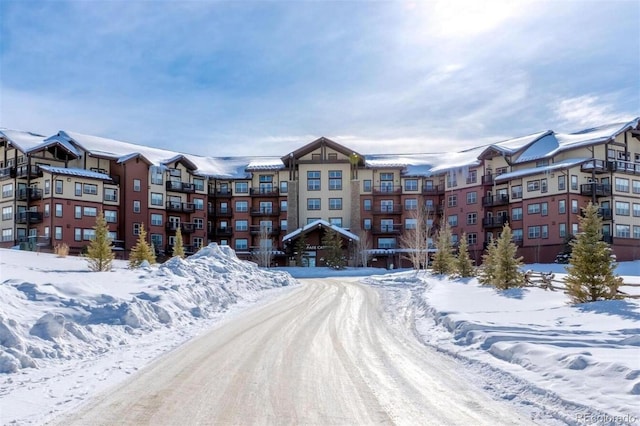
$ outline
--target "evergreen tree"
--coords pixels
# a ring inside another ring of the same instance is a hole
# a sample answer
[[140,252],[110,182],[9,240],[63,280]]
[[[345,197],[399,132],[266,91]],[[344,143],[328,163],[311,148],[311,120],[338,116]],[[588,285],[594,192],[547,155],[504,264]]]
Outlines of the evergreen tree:
[[506,223],[499,238],[489,246],[487,253],[483,258],[484,269],[481,275],[480,282],[484,284],[492,285],[500,289],[507,289],[513,287],[518,287],[524,285],[524,274],[519,270],[522,266],[522,257],[516,257],[517,253],[517,247],[512,240],[512,232],[510,226]]
[[455,272],[455,257],[453,253],[453,247],[451,241],[451,230],[449,225],[446,221],[444,225],[438,232],[436,238],[436,252],[433,257],[432,268],[433,272],[437,274],[451,274]]
[[304,234],[301,234],[295,243],[294,248],[294,255],[296,266],[303,266],[303,257],[306,250],[307,244],[306,239]]
[[331,228],[327,228],[323,237],[322,242],[326,252],[325,257],[325,262],[327,266],[336,269],[343,269],[346,265],[346,259],[343,254],[342,245],[342,237],[338,232]]
[[150,244],[146,242],[147,234],[143,224],[141,224],[137,243],[131,250],[129,257],[129,267],[134,268],[139,267],[142,262],[146,260],[151,264],[156,263],[155,255],[153,254],[153,250]]
[[618,276],[614,276],[615,263],[611,257],[611,250],[608,244],[602,240],[602,220],[598,214],[598,207],[591,203],[583,210],[583,217],[579,218],[581,232],[571,244],[572,248],[569,264],[566,268],[568,273],[565,282],[567,291],[573,303],[580,303],[617,298],[617,288],[622,284],[622,279]]
[[96,219],[96,223],[93,228],[95,231],[95,239],[91,241],[86,254],[89,266],[92,271],[107,271],[111,270],[112,262],[115,256],[112,250],[112,243],[109,234],[108,226],[103,212],[101,210]]
[[176,233],[173,248],[173,257],[177,256],[181,258],[185,257],[184,245],[180,226],[178,226],[176,230]]
[[469,256],[468,247],[467,237],[466,233],[463,233],[460,241],[458,251],[458,255],[456,261],[456,270],[457,274],[461,277],[470,277],[474,275],[474,269],[473,262]]

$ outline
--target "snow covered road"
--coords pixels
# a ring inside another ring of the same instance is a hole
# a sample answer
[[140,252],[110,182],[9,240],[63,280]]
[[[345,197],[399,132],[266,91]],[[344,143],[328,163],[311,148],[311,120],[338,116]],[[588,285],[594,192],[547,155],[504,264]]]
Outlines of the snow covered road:
[[59,420],[60,424],[124,425],[155,424],[408,424],[469,425],[530,424],[532,420],[524,418],[507,403],[491,400],[484,392],[457,374],[459,366],[452,360],[419,343],[409,329],[386,322],[382,317],[376,289],[358,283],[352,278],[303,280],[304,284],[276,301],[253,310],[168,354],[117,388],[92,400],[80,411]]

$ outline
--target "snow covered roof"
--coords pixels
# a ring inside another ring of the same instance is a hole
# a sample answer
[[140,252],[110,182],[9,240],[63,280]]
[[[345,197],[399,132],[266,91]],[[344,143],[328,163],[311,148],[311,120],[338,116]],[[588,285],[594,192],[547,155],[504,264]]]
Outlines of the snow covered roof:
[[39,167],[45,171],[53,174],[62,175],[67,175],[87,178],[105,180],[111,180],[110,176],[106,174],[84,169],[76,168],[71,168],[48,166],[43,165]]
[[2,128],[0,131],[0,136],[2,136],[11,142],[12,146],[13,145],[21,151],[25,153],[32,148],[42,143],[45,138],[45,136],[30,132]]
[[516,138],[511,139],[489,145],[491,146],[489,147],[506,154],[513,154],[517,152],[523,148],[533,143],[539,139],[549,134],[554,133],[548,129],[547,131],[540,132]]
[[557,170],[567,169],[591,160],[590,158],[577,158],[573,159],[567,159],[542,167],[537,167],[527,168],[494,176],[497,183],[507,181],[521,177],[551,172]]
[[359,237],[352,233],[338,226],[332,224],[324,220],[319,219],[308,224],[303,227],[296,230],[286,235],[282,239],[283,241],[287,241],[292,239],[299,235],[308,231],[316,227],[323,227],[332,229],[347,238],[357,241],[359,240]]
[[431,169],[431,173],[442,172],[459,168],[472,167],[480,165],[482,163],[479,159],[480,154],[487,148],[485,147],[478,147],[458,152],[442,154],[439,163]]

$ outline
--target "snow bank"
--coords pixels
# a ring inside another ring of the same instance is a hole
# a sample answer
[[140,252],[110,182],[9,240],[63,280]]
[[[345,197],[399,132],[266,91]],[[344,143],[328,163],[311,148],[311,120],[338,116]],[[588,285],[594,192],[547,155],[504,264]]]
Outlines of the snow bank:
[[85,259],[73,257],[57,258],[53,255],[9,250],[1,250],[0,301],[0,373],[14,373],[23,368],[36,368],[50,360],[79,359],[104,353],[117,346],[127,345],[130,340],[163,328],[180,327],[224,310],[230,305],[242,299],[256,300],[259,291],[296,284],[295,280],[285,272],[259,269],[255,264],[239,260],[230,248],[211,244],[187,259],[174,258],[161,265],[129,270],[124,261],[116,261],[112,272],[89,272]]

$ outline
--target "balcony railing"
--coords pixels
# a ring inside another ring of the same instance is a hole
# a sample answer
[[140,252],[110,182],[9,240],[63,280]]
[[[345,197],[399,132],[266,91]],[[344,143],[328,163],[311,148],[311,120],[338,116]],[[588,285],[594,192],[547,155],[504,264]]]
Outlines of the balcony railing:
[[165,229],[168,231],[174,232],[180,229],[182,233],[187,234],[189,234],[195,232],[195,224],[193,223],[189,223],[185,222],[179,223],[168,221],[165,225]]
[[607,161],[607,167],[612,171],[633,174],[640,174],[640,163],[638,163],[627,161],[623,161],[618,160],[618,161]]
[[500,216],[499,216],[484,218],[483,221],[483,227],[486,228],[490,228],[503,227],[509,220],[508,216],[504,215]]
[[496,206],[506,205],[509,204],[509,196],[506,194],[496,194],[498,195],[486,196],[482,198],[483,206],[487,207]]
[[232,208],[226,207],[227,208],[217,207],[214,212],[214,216],[219,217],[232,217],[233,213]]
[[580,185],[580,191],[582,195],[591,196],[611,196],[611,185],[605,184],[601,184],[593,182],[594,183],[589,183]]
[[486,174],[488,175],[483,175],[481,180],[483,185],[493,185],[493,184],[495,180],[495,175],[491,174]]
[[251,188],[249,193],[253,196],[268,197],[275,197],[279,196],[279,192],[278,188],[272,187],[270,188],[266,187],[268,188]]
[[223,189],[217,188],[209,188],[209,195],[212,195],[219,198],[227,198],[232,196],[232,190],[227,188]]
[[195,204],[193,203],[180,202],[172,201],[168,201],[166,204],[166,211],[176,212],[191,213],[195,211]]
[[43,220],[43,215],[41,212],[31,211],[22,211],[17,213],[16,218],[16,223],[20,224],[41,223]]
[[386,206],[381,206],[373,209],[373,214],[382,215],[391,215],[402,214],[402,205],[390,205],[388,206],[384,205]]
[[193,193],[195,192],[195,185],[192,183],[177,181],[166,181],[166,190],[174,192]]
[[376,194],[399,194],[403,191],[401,186],[389,185],[384,185],[382,186],[377,186],[373,188],[373,193]]
[[372,233],[376,235],[383,234],[388,234],[397,235],[401,233],[403,229],[403,226],[399,224],[395,224],[393,225],[384,225],[373,227],[372,232]]
[[16,178],[33,178],[42,177],[43,173],[38,165],[23,165],[16,167]]
[[15,178],[16,174],[16,172],[15,167],[12,166],[8,167],[0,168],[0,179],[8,177]]
[[232,236],[233,232],[233,228],[231,227],[219,227],[215,229],[215,236],[220,237],[228,237]]
[[440,184],[438,185],[427,185],[423,187],[423,194],[428,195],[439,195],[444,194],[445,190],[445,189],[444,185]]
[[598,215],[604,220],[612,220],[613,216],[613,214],[612,209],[608,208],[599,208],[598,211]]
[[257,209],[252,209],[250,213],[252,217],[253,216],[277,216],[280,214],[279,209],[273,208],[259,208]]
[[603,160],[593,159],[581,165],[581,172],[589,172],[602,173],[610,171],[610,166],[609,162]]
[[28,201],[33,200],[42,199],[43,193],[42,189],[34,188],[19,188],[16,195],[16,199],[19,201]]

